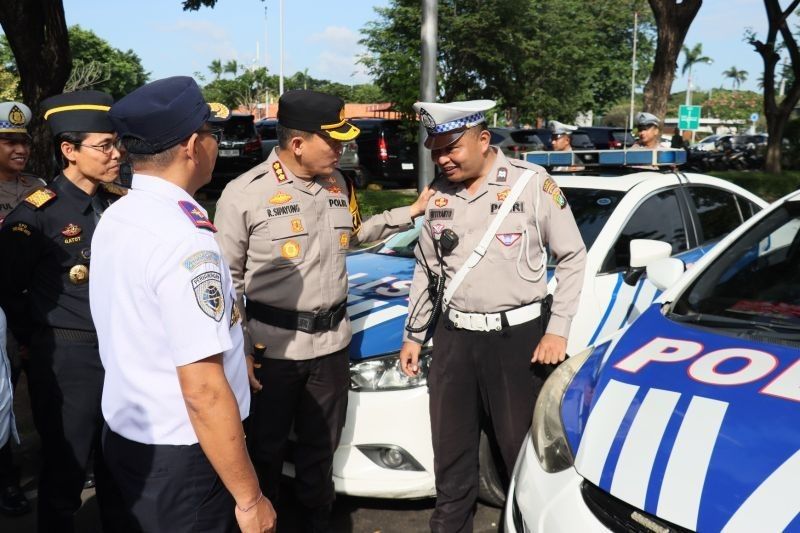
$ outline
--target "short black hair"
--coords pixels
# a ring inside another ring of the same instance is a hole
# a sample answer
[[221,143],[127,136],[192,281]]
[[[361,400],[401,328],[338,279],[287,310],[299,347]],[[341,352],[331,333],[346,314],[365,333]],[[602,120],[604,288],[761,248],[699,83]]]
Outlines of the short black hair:
[[122,144],[126,152],[126,160],[136,169],[137,165],[149,165],[161,168],[170,164],[174,158],[175,154],[181,143],[178,143],[166,149],[156,153],[142,153],[152,151],[152,145],[146,141],[131,137],[123,137]]
[[279,148],[284,149],[288,149],[291,139],[295,137],[301,137],[308,140],[315,133],[289,128],[278,124],[276,127],[276,133]]
[[68,160],[64,158],[60,147],[62,143],[66,142],[75,145],[77,151],[80,151],[80,144],[89,136],[89,132],[62,132],[54,137],[54,149],[56,160],[60,162],[62,170],[68,168]]

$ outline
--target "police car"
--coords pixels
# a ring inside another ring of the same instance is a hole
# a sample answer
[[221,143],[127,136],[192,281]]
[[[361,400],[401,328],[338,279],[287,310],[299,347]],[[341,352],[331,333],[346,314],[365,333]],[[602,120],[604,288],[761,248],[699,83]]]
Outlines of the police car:
[[[586,277],[579,307],[570,333],[568,353],[574,354],[633,320],[650,306],[658,291],[642,274],[648,262],[671,255],[691,264],[708,251],[717,241],[767,205],[761,199],[723,180],[703,175],[638,169],[618,159],[599,161],[607,151],[582,152],[588,171],[554,176],[567,197],[588,250]],[[351,346],[351,387],[346,423],[340,445],[334,457],[333,475],[337,491],[351,495],[393,498],[417,498],[435,495],[426,377],[433,347],[424,348],[419,376],[410,380],[399,369],[397,356],[404,337],[408,292],[414,268],[413,256],[419,228],[396,235],[377,247],[347,256],[350,285],[348,308],[354,334]],[[481,445],[481,498],[501,506],[506,490],[494,466],[492,446],[484,436]],[[642,151],[638,157],[673,157],[679,152],[667,151]],[[553,166],[561,162],[540,160],[541,155],[555,152],[528,153],[529,160]],[[629,155],[634,151],[609,151]]]
[[601,338],[560,366],[544,385],[535,408],[531,432],[524,443],[513,474],[505,511],[506,532],[640,531],[649,532],[700,531],[800,531],[800,500],[797,496],[797,482],[800,477],[800,235],[800,194],[800,190],[767,208],[727,237],[682,277],[686,264],[673,257],[648,264],[647,274],[652,283],[667,291],[633,323],[610,337]]

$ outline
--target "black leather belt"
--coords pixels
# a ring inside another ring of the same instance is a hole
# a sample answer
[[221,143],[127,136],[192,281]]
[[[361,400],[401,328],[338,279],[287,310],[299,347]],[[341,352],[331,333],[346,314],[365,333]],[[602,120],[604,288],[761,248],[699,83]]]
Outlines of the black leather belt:
[[89,342],[97,342],[98,338],[96,332],[83,330],[60,328],[50,328],[55,338],[65,340]]
[[269,325],[284,329],[301,331],[308,333],[328,331],[337,326],[346,315],[346,300],[325,311],[316,313],[291,311],[270,306],[247,298],[246,303],[246,311],[248,319],[254,319]]

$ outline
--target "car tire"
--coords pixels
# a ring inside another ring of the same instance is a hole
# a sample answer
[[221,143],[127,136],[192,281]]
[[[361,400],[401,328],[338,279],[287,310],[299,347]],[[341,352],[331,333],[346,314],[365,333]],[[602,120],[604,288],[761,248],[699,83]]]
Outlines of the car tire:
[[493,507],[502,508],[505,502],[506,494],[506,487],[497,466],[500,461],[500,456],[488,435],[484,432],[481,432],[479,447],[479,479],[478,498],[484,503]]

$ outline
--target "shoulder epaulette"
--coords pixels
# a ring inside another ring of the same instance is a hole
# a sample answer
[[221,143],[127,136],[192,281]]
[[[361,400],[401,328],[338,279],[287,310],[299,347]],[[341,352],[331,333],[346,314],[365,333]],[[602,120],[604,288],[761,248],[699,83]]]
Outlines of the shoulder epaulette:
[[213,224],[202,211],[202,210],[193,203],[188,201],[179,201],[178,204],[195,226],[201,228],[209,230],[213,232],[217,232],[216,228]]
[[279,184],[283,183],[289,180],[288,176],[285,173],[280,162],[276,160],[272,164],[272,168],[275,175],[276,179]]
[[128,189],[114,183],[104,183],[100,186],[107,192],[113,195],[120,196],[124,196],[128,193]]
[[24,199],[24,204],[34,209],[40,208],[50,202],[57,197],[57,194],[52,190],[46,187],[40,187],[35,190]]

